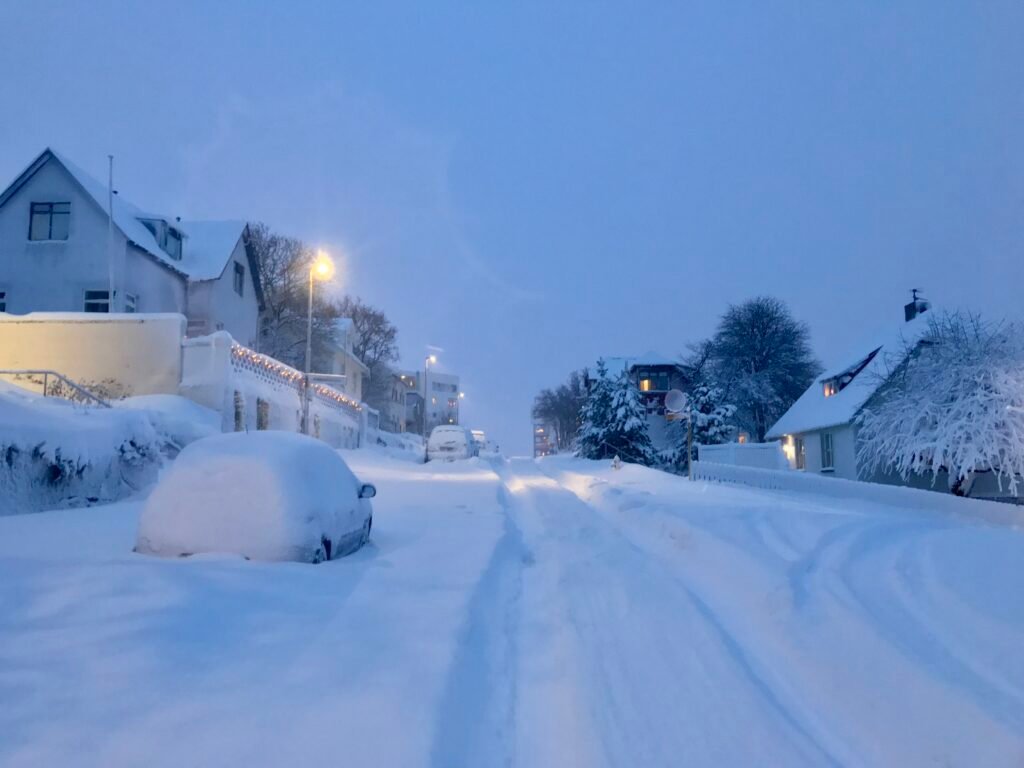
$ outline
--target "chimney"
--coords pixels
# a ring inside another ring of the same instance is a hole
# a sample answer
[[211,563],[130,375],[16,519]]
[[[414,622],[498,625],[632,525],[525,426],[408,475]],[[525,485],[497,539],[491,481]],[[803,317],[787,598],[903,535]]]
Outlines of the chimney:
[[920,289],[912,289],[912,301],[905,305],[905,321],[909,322],[930,308],[930,304],[927,300],[920,296]]

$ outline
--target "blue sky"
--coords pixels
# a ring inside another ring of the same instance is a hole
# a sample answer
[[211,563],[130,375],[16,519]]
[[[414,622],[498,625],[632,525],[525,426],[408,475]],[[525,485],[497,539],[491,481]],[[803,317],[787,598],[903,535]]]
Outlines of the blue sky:
[[252,218],[345,255],[345,286],[388,312],[399,326],[402,357],[413,367],[433,344],[443,348],[442,365],[463,375],[466,416],[516,453],[529,450],[529,408],[534,392],[603,354],[676,353],[710,332],[725,306],[761,292],[778,296],[811,325],[814,348],[826,362],[881,326],[898,322],[910,287],[920,287],[937,305],[970,307],[992,316],[1020,314],[1024,257],[1024,3],[647,3],[444,3],[21,3],[0,1],[0,175],[6,184],[46,145],[53,145],[102,178],[107,153],[115,154],[119,192],[142,206],[185,216]]

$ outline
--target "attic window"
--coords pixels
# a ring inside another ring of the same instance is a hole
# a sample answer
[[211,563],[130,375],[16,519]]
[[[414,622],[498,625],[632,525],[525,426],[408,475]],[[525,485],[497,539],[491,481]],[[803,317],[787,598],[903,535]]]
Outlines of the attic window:
[[68,240],[69,226],[71,202],[52,202],[40,203],[32,202],[30,206],[30,223],[29,240],[40,241]]
[[182,257],[182,237],[181,232],[170,226],[163,219],[140,219],[141,223],[150,231],[159,246],[173,260],[180,261]]
[[823,381],[823,393],[826,398],[833,396],[847,387],[856,377],[875,357],[882,347],[879,347],[874,350],[865,358],[836,376]]

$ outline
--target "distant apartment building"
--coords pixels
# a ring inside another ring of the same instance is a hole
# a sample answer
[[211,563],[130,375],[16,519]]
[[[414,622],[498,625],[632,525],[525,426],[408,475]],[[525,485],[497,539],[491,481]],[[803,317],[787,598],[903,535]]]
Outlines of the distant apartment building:
[[[424,387],[424,371],[403,371],[399,373],[400,380],[408,387],[405,398],[406,404],[406,431],[429,433],[435,426],[460,423],[460,377],[456,374],[431,370],[426,373],[426,387]],[[424,431],[424,418],[427,423]]]

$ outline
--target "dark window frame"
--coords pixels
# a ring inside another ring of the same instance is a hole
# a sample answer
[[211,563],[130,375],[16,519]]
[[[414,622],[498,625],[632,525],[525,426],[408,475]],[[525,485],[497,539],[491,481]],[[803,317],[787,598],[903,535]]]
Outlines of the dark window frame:
[[0,291],[0,312],[6,312],[7,298],[8,291],[5,289]]
[[[111,309],[109,290],[92,289],[88,289],[84,291],[83,300],[83,312],[88,313],[110,313]],[[106,309],[89,308],[92,307],[98,307],[102,305]]]
[[235,293],[241,297],[244,297],[245,273],[245,267],[237,261],[233,261],[234,266],[233,281],[233,289]]
[[[62,242],[69,239],[70,231],[71,201],[55,201],[53,202],[30,202],[30,210],[28,238],[30,242]],[[34,224],[36,216],[48,216],[46,237],[33,237],[34,231]],[[55,238],[53,234],[54,226],[54,220],[56,216],[66,217],[64,237]],[[66,206],[66,210],[59,211],[55,210],[55,206]]]
[[[831,472],[835,470],[834,442],[833,433],[829,432],[821,432],[820,437],[821,461],[821,472]],[[826,455],[829,459],[826,465]]]

